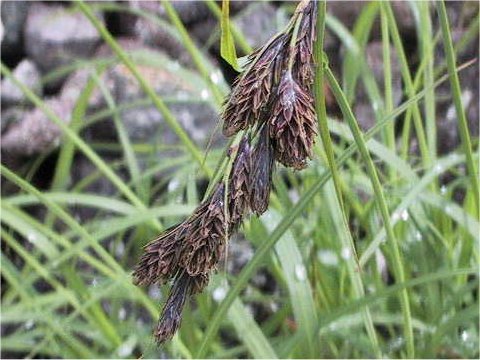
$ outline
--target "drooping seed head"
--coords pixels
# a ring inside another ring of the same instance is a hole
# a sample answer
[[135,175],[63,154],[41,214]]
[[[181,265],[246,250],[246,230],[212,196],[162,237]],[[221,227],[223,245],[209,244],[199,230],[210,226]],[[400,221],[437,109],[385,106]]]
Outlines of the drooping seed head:
[[266,122],[263,126],[258,136],[258,140],[253,148],[251,159],[252,169],[249,177],[250,207],[258,215],[263,213],[268,209],[270,191],[272,182],[272,175],[274,164],[274,154],[268,131],[269,126]]
[[218,184],[212,195],[203,203],[199,207],[188,221],[188,230],[185,236],[185,240],[181,252],[181,265],[187,272],[191,276],[204,275],[209,274],[211,270],[215,269],[218,262],[223,253],[224,247],[226,240],[226,224],[224,204],[224,184]]
[[291,72],[285,71],[283,75],[278,89],[278,93],[269,122],[270,128],[270,135],[274,142],[275,156],[276,160],[288,167],[292,167],[296,169],[303,169],[306,165],[306,159],[311,156],[311,152],[317,131],[317,124],[316,115],[313,102],[313,98],[309,91],[306,91],[299,86],[292,77]]
[[275,79],[278,74],[279,64],[283,62],[282,50],[285,43],[285,36],[282,34],[275,38],[267,45],[251,54],[249,58],[250,62],[245,73],[234,83],[232,91],[229,98],[226,103],[222,117],[224,122],[223,129],[224,135],[228,137],[260,121],[262,112],[267,104],[270,97],[271,90],[274,85]]
[[157,282],[163,284],[176,274],[178,270],[179,258],[179,251],[185,236],[186,231],[185,224],[183,223],[170,228],[158,237],[145,246],[144,253],[134,271],[133,276],[133,282],[137,285],[148,285]]
[[159,344],[171,339],[178,329],[181,323],[183,307],[187,299],[192,293],[194,281],[189,275],[183,272],[175,277],[174,283],[166,303],[165,304],[154,334],[156,341]]
[[229,182],[229,194],[228,198],[229,204],[229,231],[232,231],[239,226],[245,214],[249,208],[249,178],[251,170],[251,151],[249,141],[247,136],[244,136],[239,144],[234,162],[231,171]]

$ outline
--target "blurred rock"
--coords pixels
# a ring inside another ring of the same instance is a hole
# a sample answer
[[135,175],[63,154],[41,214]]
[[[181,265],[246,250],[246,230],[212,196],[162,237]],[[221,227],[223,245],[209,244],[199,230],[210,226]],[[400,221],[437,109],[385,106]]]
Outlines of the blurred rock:
[[[209,138],[211,129],[215,126],[218,116],[215,111],[207,102],[197,100],[210,96],[207,89],[199,91],[193,88],[192,84],[177,76],[174,71],[167,70],[163,68],[153,67],[146,65],[138,65],[137,69],[160,96],[181,100],[169,105],[169,108],[173,115],[177,119],[193,140],[200,144],[205,143]],[[146,105],[124,110],[119,114],[132,141],[154,143],[165,145],[172,145],[178,143],[177,137],[170,129],[158,109],[152,105]],[[118,64],[108,70],[105,74],[105,82],[111,85],[110,91],[114,98],[117,105],[129,104],[146,97],[136,80],[122,64]],[[112,128],[111,134],[115,133]],[[182,97],[185,101],[181,101]]]
[[6,110],[2,110],[0,119],[1,129],[1,134],[3,134],[8,130],[10,126],[19,122],[25,115],[25,110],[19,107],[11,107]]
[[[332,1],[327,4],[327,12],[334,16],[345,26],[350,30],[352,30],[360,14],[364,8],[369,2],[365,1]],[[394,13],[398,28],[400,33],[404,35],[414,35],[415,29],[415,20],[409,4],[405,1],[389,1],[390,4]],[[380,31],[379,18],[377,18],[373,27],[371,35],[373,39],[380,39]]]
[[[43,152],[59,144],[61,131],[40,109],[37,108],[25,113],[23,119],[12,124],[6,132],[1,138],[1,149],[12,156],[29,156]],[[53,98],[46,101],[46,105],[67,124],[70,120],[71,114],[74,104],[61,99]]]
[[[86,17],[81,13],[70,8],[63,7],[59,5],[48,5],[41,3],[32,3],[29,9],[25,27],[25,46],[27,54],[37,63],[43,73],[46,73],[62,66],[70,64],[79,59],[89,57],[94,51],[100,39],[100,36],[94,27]],[[61,79],[49,85],[56,87],[63,79]]]
[[[164,27],[141,16],[131,16],[128,20],[128,35],[135,37],[139,39],[149,46],[163,50],[169,55],[177,60],[184,65],[189,66],[193,65],[191,58],[180,40],[174,36],[170,26]],[[151,14],[166,16],[162,4],[158,2],[132,0],[128,2],[130,7],[133,9],[145,11]],[[196,3],[205,6],[205,4],[200,2],[186,2],[184,6],[197,6]],[[178,4],[183,4],[180,2],[173,2],[175,9]],[[187,18],[191,17],[190,14]]]
[[233,21],[238,28],[244,35],[250,45],[254,48],[262,46],[274,35],[287,24],[288,20],[286,14],[282,11],[277,10],[273,5],[267,2],[260,2],[256,3],[252,2],[246,8],[233,18]]
[[[208,101],[211,95],[208,89],[199,87],[204,83],[199,76],[183,67],[176,61],[171,59],[162,52],[145,46],[138,40],[122,38],[118,40],[123,49],[129,53],[137,52],[137,69],[155,90],[162,97],[176,100],[168,106],[173,115],[196,143],[203,146],[210,138],[212,129],[216,126],[218,119],[218,114]],[[123,123],[132,141],[165,145],[178,144],[178,138],[166,123],[162,115],[154,105],[139,105],[120,112],[119,116]],[[117,106],[126,106],[140,100],[148,99],[129,70],[122,64],[116,64],[111,66],[101,75],[101,79],[111,94]],[[78,98],[88,78],[88,70],[79,70],[70,76],[61,90],[61,97],[74,101]],[[92,139],[109,141],[116,140],[116,132],[113,121],[103,121],[86,130],[86,134]],[[103,95],[96,89],[92,94],[89,104],[89,113],[107,108]],[[107,46],[101,46],[94,55],[100,57],[111,56],[111,49]],[[222,135],[218,134],[214,143],[219,141]]]
[[[40,96],[42,92],[40,74],[37,68],[33,62],[27,59],[20,62],[14,70],[13,74],[19,81],[25,85],[35,93]],[[25,103],[27,99],[21,90],[9,79],[3,79],[1,82],[1,102],[5,105],[16,105]]]
[[[355,97],[354,112],[361,128],[364,130],[370,129],[376,123],[375,114],[373,109],[361,77],[358,80],[358,89]],[[383,95],[384,91],[384,68],[382,42],[378,41],[367,44],[365,55],[368,66],[372,71],[379,90]],[[391,62],[392,84],[393,105],[394,107],[400,103],[403,91],[402,86],[401,70],[397,55],[394,47],[390,46]]]
[[[208,17],[211,17],[212,15],[206,4],[202,1],[173,1],[172,4],[182,22],[186,25],[189,25],[196,22],[201,21]],[[157,4],[159,4],[158,13],[166,18],[166,11],[159,1]],[[145,1],[137,0],[133,2],[141,3]]]
[[2,61],[4,56],[19,56],[23,51],[23,28],[30,3],[26,1],[1,1],[1,21],[3,25],[3,38],[1,43]]
[[[241,2],[245,8],[239,7],[235,10],[240,10],[237,14],[232,16],[232,20],[246,39],[249,44],[254,48],[262,46],[274,35],[279,31],[284,28],[288,21],[286,14],[267,2]],[[214,52],[220,53],[220,32],[219,23],[216,19],[212,18],[195,25],[192,29],[192,35],[201,43],[205,45],[210,45]],[[238,2],[230,2],[233,4]]]

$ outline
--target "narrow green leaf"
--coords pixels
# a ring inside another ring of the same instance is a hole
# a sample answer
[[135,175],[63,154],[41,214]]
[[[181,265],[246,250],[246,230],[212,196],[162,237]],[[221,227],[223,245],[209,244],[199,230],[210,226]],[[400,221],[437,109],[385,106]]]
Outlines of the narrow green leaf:
[[220,50],[222,58],[226,61],[237,71],[239,71],[235,46],[233,36],[231,32],[230,26],[229,11],[229,0],[222,0],[222,6],[221,29],[221,39]]

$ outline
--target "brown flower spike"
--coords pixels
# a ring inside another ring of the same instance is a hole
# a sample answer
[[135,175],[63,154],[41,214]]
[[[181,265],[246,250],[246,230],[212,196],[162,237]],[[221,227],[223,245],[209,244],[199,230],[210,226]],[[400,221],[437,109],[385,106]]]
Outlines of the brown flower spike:
[[164,284],[172,279],[173,285],[163,309],[154,335],[159,344],[171,339],[180,326],[183,308],[189,297],[201,291],[207,286],[210,274],[216,270],[218,262],[223,255],[229,235],[236,230],[250,211],[259,215],[268,209],[275,160],[288,167],[303,169],[311,153],[317,131],[316,118],[311,90],[313,79],[313,43],[315,36],[316,3],[302,0],[285,31],[274,37],[264,46],[250,55],[250,62],[244,73],[235,83],[222,115],[224,123],[223,131],[226,136],[232,136],[241,130],[245,131],[236,151],[225,181],[216,184],[212,192],[185,221],[169,229],[145,246],[145,251],[133,273],[134,283],[138,285]]
[[232,92],[226,103],[225,110],[223,113],[223,132],[225,136],[229,137],[261,120],[261,115],[268,102],[273,85],[278,74],[278,69],[283,60],[282,50],[285,45],[286,36],[280,35],[272,40],[267,46],[258,50],[249,56],[250,64],[250,70],[247,72],[234,83]]
[[278,95],[269,121],[270,129],[270,135],[274,142],[275,159],[286,166],[298,169],[303,169],[306,165],[306,159],[311,156],[311,151],[317,131],[317,124],[313,98],[310,92],[303,89],[296,83],[292,76],[291,72],[287,70],[283,75],[278,90]]

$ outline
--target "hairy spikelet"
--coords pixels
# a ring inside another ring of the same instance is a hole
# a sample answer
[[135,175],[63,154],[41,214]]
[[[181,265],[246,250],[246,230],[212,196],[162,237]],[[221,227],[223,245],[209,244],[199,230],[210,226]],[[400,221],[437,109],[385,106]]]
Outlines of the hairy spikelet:
[[316,36],[316,27],[317,3],[312,0],[303,11],[301,22],[295,49],[295,59],[293,69],[293,77],[298,83],[302,85],[302,88],[309,90],[313,82],[314,78],[313,63],[314,65],[313,46]]
[[250,208],[257,214],[262,214],[267,210],[269,202],[269,197],[272,180],[272,175],[274,164],[274,157],[273,148],[269,137],[268,124],[264,124],[259,134],[258,139],[252,151],[252,169],[249,177],[250,199]]
[[231,231],[238,227],[249,208],[249,178],[251,170],[251,151],[249,142],[247,137],[245,135],[239,144],[237,152],[232,168],[229,181],[229,195],[228,199],[229,203],[229,229]]
[[194,279],[184,272],[176,277],[168,298],[165,304],[155,331],[154,335],[157,342],[159,344],[171,339],[178,329],[181,323],[182,313],[184,305],[189,296],[193,293]]
[[205,275],[215,268],[223,252],[226,238],[226,228],[224,202],[224,184],[218,184],[211,197],[202,204],[188,222],[188,229],[185,238],[185,242],[182,249],[181,261],[181,265],[187,272],[190,276]]
[[133,275],[134,283],[138,285],[148,285],[156,282],[163,284],[178,272],[178,260],[179,250],[184,239],[185,231],[185,227],[183,223],[170,228],[157,238],[145,246],[144,253],[134,271]]
[[276,160],[285,165],[297,169],[303,169],[306,165],[306,159],[310,157],[312,148],[317,131],[317,124],[316,115],[313,102],[313,98],[309,92],[302,89],[293,79],[291,72],[287,71],[283,74],[278,90],[278,96],[275,103],[269,123],[270,127],[270,135],[274,141],[274,148]]
[[228,137],[260,121],[263,109],[268,102],[278,69],[278,64],[282,62],[282,57],[281,52],[285,42],[285,36],[281,35],[272,40],[266,47],[259,50],[250,56],[251,63],[247,72],[237,80],[233,87],[232,93],[226,103],[223,115],[223,134]]
[[159,344],[171,338],[180,326],[183,307],[189,296],[200,292],[207,286],[209,278],[223,255],[228,237],[236,230],[250,211],[259,215],[267,211],[272,183],[272,175],[276,160],[286,166],[298,169],[304,168],[311,153],[317,131],[317,124],[311,89],[314,73],[313,47],[317,9],[316,1],[301,1],[285,31],[272,38],[268,43],[251,54],[247,68],[234,84],[231,94],[225,105],[222,117],[224,134],[229,137],[242,130],[246,130],[238,146],[225,183],[218,183],[209,197],[201,203],[185,221],[169,229],[145,247],[145,251],[133,273],[134,282],[139,285],[148,285],[156,282],[163,284],[173,279],[173,285],[154,334]]

